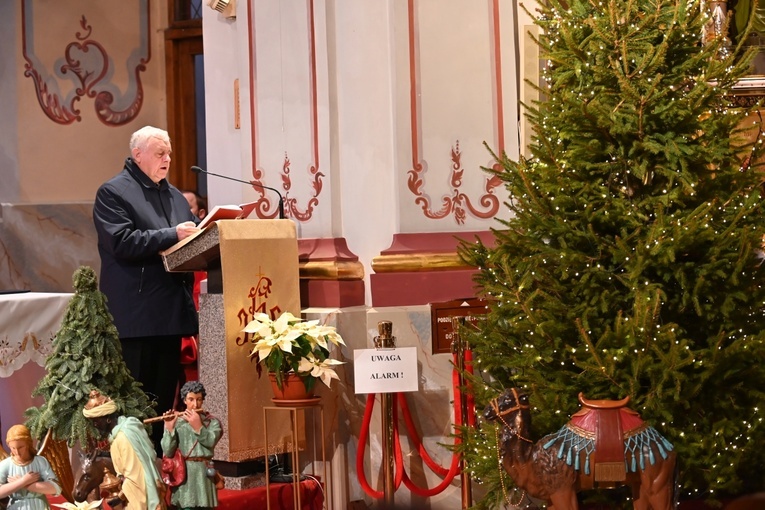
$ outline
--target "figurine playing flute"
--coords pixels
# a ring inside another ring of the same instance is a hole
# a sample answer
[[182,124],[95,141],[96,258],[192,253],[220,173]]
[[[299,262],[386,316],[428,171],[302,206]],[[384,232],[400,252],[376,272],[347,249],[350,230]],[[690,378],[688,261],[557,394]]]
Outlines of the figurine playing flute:
[[181,397],[186,407],[182,413],[169,411],[162,416],[165,430],[161,442],[164,457],[173,457],[178,450],[185,462],[186,477],[181,484],[171,487],[171,501],[177,508],[212,509],[218,505],[216,480],[219,476],[214,468],[212,460],[215,446],[222,436],[222,427],[219,420],[201,409],[207,392],[200,381],[188,381],[181,389]]
[[[143,420],[143,424],[148,424],[155,423],[161,421],[167,421],[173,418],[177,418],[185,415],[187,411],[169,411],[164,414],[159,416],[148,418]],[[205,409],[195,409],[199,413],[206,413]]]

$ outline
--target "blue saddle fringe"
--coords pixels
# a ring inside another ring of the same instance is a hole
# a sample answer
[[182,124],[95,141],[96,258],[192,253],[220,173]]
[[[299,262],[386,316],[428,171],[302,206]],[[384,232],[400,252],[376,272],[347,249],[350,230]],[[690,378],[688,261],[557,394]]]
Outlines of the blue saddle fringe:
[[[673,450],[673,445],[653,428],[649,426],[630,436],[624,440],[625,467],[627,472],[634,472],[645,469],[645,459],[647,454],[651,466],[656,463],[655,450],[665,460],[668,456],[668,452]],[[581,435],[571,428],[564,426],[555,433],[548,436],[543,445],[543,449],[549,449],[557,444],[557,456],[559,460],[565,457],[566,464],[579,471],[581,467],[580,462],[581,454],[584,454],[584,473],[590,475],[590,456],[596,450],[595,439]]]

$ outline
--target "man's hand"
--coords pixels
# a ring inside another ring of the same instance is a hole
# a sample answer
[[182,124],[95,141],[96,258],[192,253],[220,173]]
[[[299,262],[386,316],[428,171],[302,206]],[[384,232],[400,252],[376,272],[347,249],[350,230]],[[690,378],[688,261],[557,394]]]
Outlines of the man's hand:
[[177,420],[177,416],[174,410],[171,409],[162,415],[164,420],[164,426],[165,430],[170,431],[170,432],[174,430],[175,424]]
[[191,221],[187,221],[176,226],[176,230],[178,239],[180,241],[201,230]]
[[202,427],[202,423],[201,418],[199,414],[196,410],[190,409],[186,409],[183,415],[184,419],[187,421],[194,431],[198,433]]

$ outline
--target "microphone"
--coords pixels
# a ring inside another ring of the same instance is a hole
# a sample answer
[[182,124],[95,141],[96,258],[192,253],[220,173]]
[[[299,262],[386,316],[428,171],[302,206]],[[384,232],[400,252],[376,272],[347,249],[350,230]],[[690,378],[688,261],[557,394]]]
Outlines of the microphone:
[[202,173],[231,180],[234,181],[258,187],[275,192],[279,198],[278,206],[279,208],[279,219],[285,219],[283,195],[275,188],[263,185],[254,181],[248,181],[227,176],[206,171],[200,167],[196,166],[191,166],[191,171],[198,174]]

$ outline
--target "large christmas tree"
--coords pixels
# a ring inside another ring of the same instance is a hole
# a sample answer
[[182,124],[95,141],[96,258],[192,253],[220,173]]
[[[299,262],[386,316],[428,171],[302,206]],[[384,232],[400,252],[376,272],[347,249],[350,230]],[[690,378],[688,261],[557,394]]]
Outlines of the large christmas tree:
[[[461,255],[480,269],[476,282],[491,304],[481,331],[468,336],[480,368],[493,382],[475,387],[479,403],[484,403],[502,387],[518,386],[530,393],[535,439],[559,429],[578,408],[577,393],[596,399],[632,397],[629,405],[672,441],[679,456],[681,497],[713,498],[765,489],[765,297],[763,255],[765,216],[760,187],[764,177],[756,164],[760,121],[732,104],[733,85],[748,72],[751,54],[743,55],[714,30],[725,29],[725,20],[713,24],[707,2],[693,0],[550,0],[537,12],[536,21],[543,33],[538,42],[545,60],[541,91],[545,99],[526,108],[535,132],[530,157],[514,161],[497,154],[501,167],[497,172],[509,193],[509,218],[495,231],[496,245],[463,244]],[[474,475],[492,489],[478,507],[492,507],[502,503],[494,428],[486,423],[465,446]]]
[[83,416],[82,411],[92,389],[97,389],[114,400],[122,415],[143,418],[157,415],[149,398],[129,372],[123,359],[118,333],[106,305],[105,296],[98,290],[96,274],[92,268],[84,266],[78,269],[73,276],[75,294],[68,305],[62,324],[53,341],[53,351],[47,358],[45,367],[47,372],[34,391],[33,396],[44,396],[43,406],[29,408],[26,412],[28,426],[35,437],[42,438],[51,428],[55,439],[66,440],[71,447],[77,442],[85,449],[91,449],[97,441],[98,435],[91,423]]

